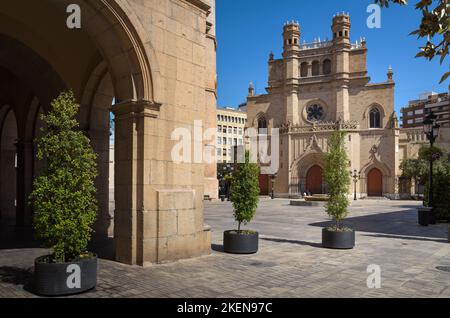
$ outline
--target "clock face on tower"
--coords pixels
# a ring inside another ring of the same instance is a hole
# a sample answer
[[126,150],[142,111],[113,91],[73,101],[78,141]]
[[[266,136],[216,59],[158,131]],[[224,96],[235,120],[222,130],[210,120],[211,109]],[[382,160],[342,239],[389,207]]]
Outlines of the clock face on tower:
[[313,104],[313,105],[308,106],[307,111],[307,117],[308,121],[314,122],[321,121],[324,117],[325,113],[323,107],[317,104]]

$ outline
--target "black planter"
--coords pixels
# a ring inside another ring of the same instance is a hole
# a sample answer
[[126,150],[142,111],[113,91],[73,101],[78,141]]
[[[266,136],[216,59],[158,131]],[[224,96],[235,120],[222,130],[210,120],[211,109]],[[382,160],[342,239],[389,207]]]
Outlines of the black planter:
[[34,291],[37,295],[48,296],[64,296],[82,293],[95,288],[97,281],[97,257],[95,256],[81,260],[68,263],[51,263],[47,262],[48,256],[46,256],[35,259],[34,282]]
[[353,249],[355,245],[355,230],[339,231],[333,231],[327,228],[322,229],[322,245],[324,248],[337,249]]
[[432,210],[431,208],[425,207],[422,207],[418,208],[418,221],[419,225],[423,226],[427,226],[429,225],[432,218],[431,214]]
[[224,234],[224,250],[226,253],[241,254],[253,254],[258,251],[259,243],[259,233],[255,232],[243,232],[239,235],[237,231],[225,231]]

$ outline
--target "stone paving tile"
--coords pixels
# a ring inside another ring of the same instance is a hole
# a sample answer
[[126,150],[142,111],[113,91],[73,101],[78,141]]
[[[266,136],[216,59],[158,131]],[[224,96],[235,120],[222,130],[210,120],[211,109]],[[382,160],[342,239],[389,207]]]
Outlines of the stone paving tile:
[[[450,266],[450,244],[446,243],[447,225],[436,225],[424,228],[417,225],[416,203],[401,201],[359,201],[351,205],[351,212],[345,223],[357,229],[357,245],[354,250],[346,251],[329,250],[321,248],[321,228],[330,223],[322,207],[291,207],[286,200],[262,200],[255,219],[248,228],[260,231],[260,250],[258,254],[238,256],[215,251],[204,257],[144,268],[127,266],[103,259],[99,261],[98,285],[95,291],[73,297],[92,298],[131,297],[182,298],[223,297],[239,298],[256,297],[360,297],[368,298],[379,297],[441,297],[450,298],[450,272],[438,271],[437,266]],[[26,248],[0,248],[0,297],[35,297],[26,285],[32,274],[33,260],[47,251],[31,245]],[[205,203],[205,220],[213,229],[213,243],[216,249],[221,247],[223,231],[234,228],[231,203]],[[368,277],[367,268],[371,264],[378,264],[382,271],[382,287],[378,289],[367,289],[366,282]],[[5,234],[0,233],[1,246],[8,246]]]

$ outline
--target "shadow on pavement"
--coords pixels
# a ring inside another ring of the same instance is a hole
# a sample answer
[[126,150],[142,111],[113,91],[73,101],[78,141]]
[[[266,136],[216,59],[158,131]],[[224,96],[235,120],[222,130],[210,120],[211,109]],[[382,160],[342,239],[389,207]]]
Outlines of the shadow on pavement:
[[[415,239],[414,237],[422,238],[443,239],[447,237],[447,228],[439,225],[431,225],[427,227],[423,227],[418,224],[417,210],[413,209],[408,210],[383,213],[354,217],[349,217],[344,220],[343,225],[353,228],[356,232],[366,232],[390,235],[394,238],[399,238],[398,236],[410,237],[408,239]],[[310,226],[323,227],[328,227],[334,224],[332,221],[326,221],[309,224]]]
[[318,243],[307,242],[303,241],[295,240],[284,239],[274,238],[260,238],[261,240],[279,243],[286,243],[300,245],[305,246],[318,247],[322,247],[322,244]]

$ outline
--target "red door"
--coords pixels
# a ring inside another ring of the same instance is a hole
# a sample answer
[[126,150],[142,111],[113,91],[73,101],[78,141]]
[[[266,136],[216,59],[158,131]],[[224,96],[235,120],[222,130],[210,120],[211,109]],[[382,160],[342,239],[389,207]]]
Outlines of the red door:
[[378,169],[374,168],[369,172],[368,177],[368,182],[367,189],[369,198],[370,197],[381,197],[383,193],[383,179],[381,171]]
[[311,194],[323,194],[322,183],[323,185],[323,171],[321,167],[316,165],[309,169],[309,170],[307,174],[306,183],[306,190]]
[[269,195],[269,175],[264,175],[260,174],[259,179],[260,191],[260,195]]

